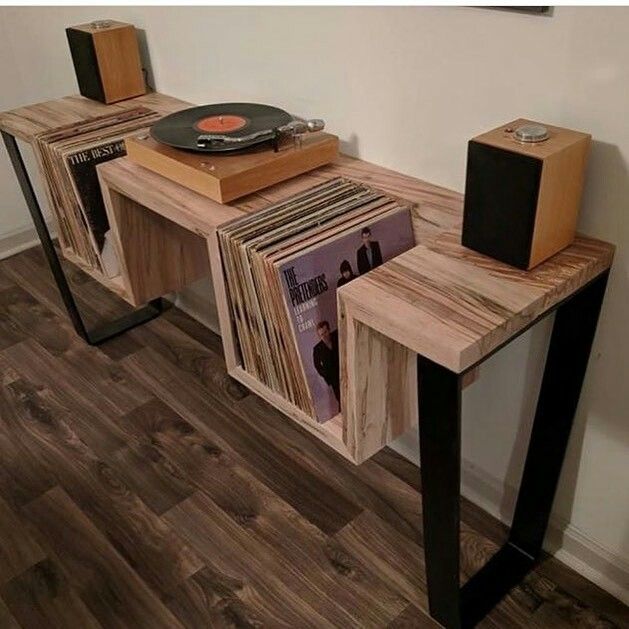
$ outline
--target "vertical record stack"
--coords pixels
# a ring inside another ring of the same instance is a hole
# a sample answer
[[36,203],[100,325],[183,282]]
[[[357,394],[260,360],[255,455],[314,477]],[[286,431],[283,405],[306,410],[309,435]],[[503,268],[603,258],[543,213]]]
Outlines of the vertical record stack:
[[362,184],[341,178],[336,178],[231,223],[218,230],[232,312],[245,370],[321,423],[340,413],[339,359],[336,305],[336,290],[346,283],[408,249],[414,245],[411,215],[413,206]]
[[95,274],[109,277],[116,274],[115,264],[106,250],[106,236],[109,226],[95,168],[99,164],[126,154],[124,138],[130,134],[147,128],[161,117],[160,115],[142,106],[114,114],[91,119],[78,124],[57,128],[37,136],[35,147],[44,175],[49,204],[57,220],[59,243],[65,256],[85,269]]

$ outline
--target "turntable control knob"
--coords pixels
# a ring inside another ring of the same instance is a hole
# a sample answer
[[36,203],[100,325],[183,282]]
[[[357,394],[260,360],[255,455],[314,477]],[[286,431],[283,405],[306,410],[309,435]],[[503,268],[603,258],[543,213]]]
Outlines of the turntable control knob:
[[111,20],[104,19],[102,20],[96,20],[92,21],[89,25],[93,30],[100,30],[109,28],[115,23]]
[[532,143],[541,142],[547,140],[549,137],[548,129],[542,125],[536,124],[531,124],[529,125],[525,125],[517,128],[514,135],[519,142],[528,143]]
[[314,132],[323,130],[325,126],[325,122],[323,120],[319,119],[312,119],[307,121],[307,125],[309,133],[310,132]]

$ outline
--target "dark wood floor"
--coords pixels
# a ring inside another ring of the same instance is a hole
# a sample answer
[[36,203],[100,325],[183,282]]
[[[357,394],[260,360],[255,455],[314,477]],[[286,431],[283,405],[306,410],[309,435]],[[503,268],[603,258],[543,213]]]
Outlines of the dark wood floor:
[[[388,450],[356,468],[284,419],[256,396],[247,394],[226,376],[219,338],[174,308],[149,324],[96,349],[87,346],[71,332],[39,248],[0,262],[0,595],[0,627],[46,628],[123,627],[435,627],[426,614],[426,587],[422,555],[418,469]],[[481,624],[485,627],[628,627],[628,608],[552,559],[546,561]],[[505,536],[501,525],[464,501],[463,571],[467,576],[482,564]],[[73,267],[68,267],[82,307],[91,320],[119,315],[126,306]]]

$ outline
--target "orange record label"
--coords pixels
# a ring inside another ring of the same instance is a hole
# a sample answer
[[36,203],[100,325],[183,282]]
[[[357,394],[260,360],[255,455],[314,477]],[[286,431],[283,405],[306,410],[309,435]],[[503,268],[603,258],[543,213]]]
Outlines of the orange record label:
[[195,126],[198,130],[209,133],[230,133],[239,130],[248,124],[248,120],[242,116],[232,115],[216,115],[203,118],[196,122]]

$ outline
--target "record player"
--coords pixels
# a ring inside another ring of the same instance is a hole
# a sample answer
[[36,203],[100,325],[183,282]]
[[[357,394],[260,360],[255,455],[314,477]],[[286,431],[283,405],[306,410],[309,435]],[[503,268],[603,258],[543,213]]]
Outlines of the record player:
[[287,112],[276,107],[252,103],[224,103],[190,108],[165,117],[153,125],[149,133],[126,138],[127,155],[130,159],[159,174],[221,203],[225,203],[327,164],[338,157],[338,137],[324,132],[324,122],[318,119],[308,120],[296,119]]

